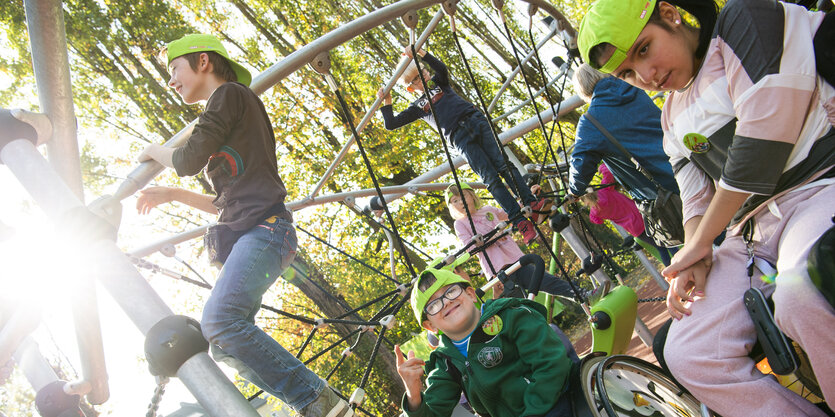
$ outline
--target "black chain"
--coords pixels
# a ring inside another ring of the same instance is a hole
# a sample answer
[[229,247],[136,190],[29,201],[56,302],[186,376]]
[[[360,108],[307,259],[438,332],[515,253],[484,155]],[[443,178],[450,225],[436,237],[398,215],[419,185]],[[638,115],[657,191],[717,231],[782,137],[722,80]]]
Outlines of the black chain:
[[638,303],[653,302],[657,302],[666,301],[667,297],[665,296],[661,296],[657,297],[647,298],[638,299],[637,301]]
[[157,384],[146,414],[146,417],[155,417],[164,393],[166,384],[170,381],[168,377],[157,377]]

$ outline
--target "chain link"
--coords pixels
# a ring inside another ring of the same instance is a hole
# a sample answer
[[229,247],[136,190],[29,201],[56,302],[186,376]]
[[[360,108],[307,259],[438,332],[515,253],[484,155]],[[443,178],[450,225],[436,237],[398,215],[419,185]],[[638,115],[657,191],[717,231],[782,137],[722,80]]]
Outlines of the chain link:
[[157,377],[157,384],[146,414],[146,417],[155,417],[164,393],[166,384],[170,381],[168,377]]
[[638,299],[637,301],[638,303],[653,302],[657,302],[666,301],[666,296],[660,296],[658,297],[646,298]]

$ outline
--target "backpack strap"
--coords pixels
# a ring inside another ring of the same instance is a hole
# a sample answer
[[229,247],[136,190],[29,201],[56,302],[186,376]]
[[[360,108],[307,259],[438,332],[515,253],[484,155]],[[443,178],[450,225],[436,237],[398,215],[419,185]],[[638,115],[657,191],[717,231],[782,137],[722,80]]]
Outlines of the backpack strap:
[[614,145],[634,164],[636,169],[657,187],[662,188],[655,180],[651,173],[641,166],[640,164],[625,147],[623,147],[619,141],[593,116],[590,113],[586,112],[584,116]]

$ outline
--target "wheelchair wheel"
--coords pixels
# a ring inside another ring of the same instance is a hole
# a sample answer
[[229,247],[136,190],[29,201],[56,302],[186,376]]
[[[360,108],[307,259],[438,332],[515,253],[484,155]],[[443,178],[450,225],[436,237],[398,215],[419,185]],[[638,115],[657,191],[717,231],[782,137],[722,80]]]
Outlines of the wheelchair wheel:
[[603,410],[603,405],[596,387],[596,375],[597,365],[607,358],[601,355],[601,356],[583,359],[580,374],[580,380],[581,386],[586,402],[594,417],[607,417]]
[[688,393],[682,390],[656,366],[639,359],[622,355],[608,357],[591,359],[584,367],[582,374],[584,391],[587,392],[587,399],[596,417],[637,417],[641,416],[654,417],[700,417],[700,403]]

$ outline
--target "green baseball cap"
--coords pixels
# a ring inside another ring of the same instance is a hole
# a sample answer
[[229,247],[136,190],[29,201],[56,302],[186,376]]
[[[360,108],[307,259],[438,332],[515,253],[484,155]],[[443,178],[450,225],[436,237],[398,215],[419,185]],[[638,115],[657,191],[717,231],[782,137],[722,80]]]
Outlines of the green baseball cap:
[[250,72],[245,68],[236,62],[230,59],[226,49],[215,36],[207,34],[189,34],[167,44],[167,64],[170,64],[173,59],[188,54],[196,52],[216,52],[228,61],[230,65],[237,77],[237,81],[245,85],[249,86],[252,79]]
[[[413,311],[418,323],[422,323],[426,316],[424,310],[426,305],[434,293],[441,288],[451,284],[462,283],[471,286],[471,283],[448,269],[437,269],[430,267],[422,272],[419,278],[414,284],[410,299]],[[419,290],[420,283],[425,279],[434,279],[434,282],[424,291]]]
[[581,23],[577,41],[582,59],[591,66],[596,68],[598,63],[589,61],[589,53],[592,48],[602,43],[609,43],[615,47],[615,51],[606,63],[598,69],[605,73],[611,73],[625,60],[627,53],[648,21],[654,9],[656,0],[597,0],[588,10]]
[[[448,186],[444,193],[446,205],[447,204],[448,206],[451,199],[454,194],[454,190],[458,190],[456,184],[450,184],[452,185]],[[464,182],[460,182],[461,187],[462,191],[467,189],[472,190],[474,189],[468,184]]]

